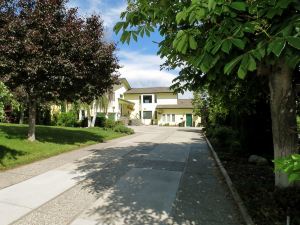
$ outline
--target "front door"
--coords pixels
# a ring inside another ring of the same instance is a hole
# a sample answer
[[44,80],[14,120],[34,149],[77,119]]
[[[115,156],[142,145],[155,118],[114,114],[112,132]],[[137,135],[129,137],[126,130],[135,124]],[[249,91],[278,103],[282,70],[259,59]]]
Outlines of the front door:
[[192,127],[192,114],[186,114],[186,126],[188,127]]

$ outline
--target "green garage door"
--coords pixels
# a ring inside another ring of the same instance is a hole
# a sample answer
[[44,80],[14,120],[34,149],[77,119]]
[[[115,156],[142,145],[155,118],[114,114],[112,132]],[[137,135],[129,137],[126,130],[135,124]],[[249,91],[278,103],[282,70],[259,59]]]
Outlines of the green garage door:
[[192,127],[192,114],[186,114],[186,126],[188,127]]

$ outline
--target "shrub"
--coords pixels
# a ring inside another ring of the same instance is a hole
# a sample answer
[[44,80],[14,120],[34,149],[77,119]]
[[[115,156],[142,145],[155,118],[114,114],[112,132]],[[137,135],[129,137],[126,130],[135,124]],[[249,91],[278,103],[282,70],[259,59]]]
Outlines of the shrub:
[[96,117],[95,126],[100,127],[105,127],[106,119],[107,121],[106,117],[101,115],[102,116],[98,116]]
[[57,122],[56,124],[57,126],[74,127],[77,125],[77,116],[75,112],[69,111],[71,112],[60,113],[57,118]]
[[206,131],[206,135],[217,142],[220,147],[228,147],[232,150],[237,149],[235,148],[240,148],[240,141],[239,143],[237,132],[232,129],[233,128],[222,126],[219,127],[213,128],[207,128]]
[[108,120],[105,120],[105,126],[103,127],[113,129],[117,124],[114,120],[110,119],[106,119]]
[[133,134],[134,132],[134,130],[123,125],[118,125],[116,126],[112,129],[116,132],[128,134]]

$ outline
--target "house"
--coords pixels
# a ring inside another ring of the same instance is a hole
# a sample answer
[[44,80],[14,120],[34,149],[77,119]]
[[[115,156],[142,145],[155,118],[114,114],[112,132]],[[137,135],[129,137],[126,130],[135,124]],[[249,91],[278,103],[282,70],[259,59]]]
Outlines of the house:
[[[126,79],[121,78],[119,84],[114,86],[109,98],[109,103],[106,110],[94,105],[91,114],[95,115],[98,113],[106,113],[108,117],[115,120],[119,120],[124,118],[141,120],[144,125],[181,126],[198,126],[201,122],[201,118],[193,115],[193,107],[191,99],[178,99],[178,95],[173,92],[169,87],[161,87],[139,88],[132,88]],[[87,112],[83,109],[79,119],[81,119],[87,116]]]

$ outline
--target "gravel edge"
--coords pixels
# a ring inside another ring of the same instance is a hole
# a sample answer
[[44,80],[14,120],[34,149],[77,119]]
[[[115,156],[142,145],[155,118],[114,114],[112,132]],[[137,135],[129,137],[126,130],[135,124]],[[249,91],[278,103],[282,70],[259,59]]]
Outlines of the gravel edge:
[[246,225],[255,225],[255,224],[252,219],[248,212],[248,211],[243,202],[237,191],[232,182],[231,179],[228,174],[221,162],[218,156],[210,142],[206,136],[206,135],[203,134],[208,145],[210,150],[211,150],[213,157],[217,164],[222,174],[231,193],[234,200],[238,207],[242,217]]

